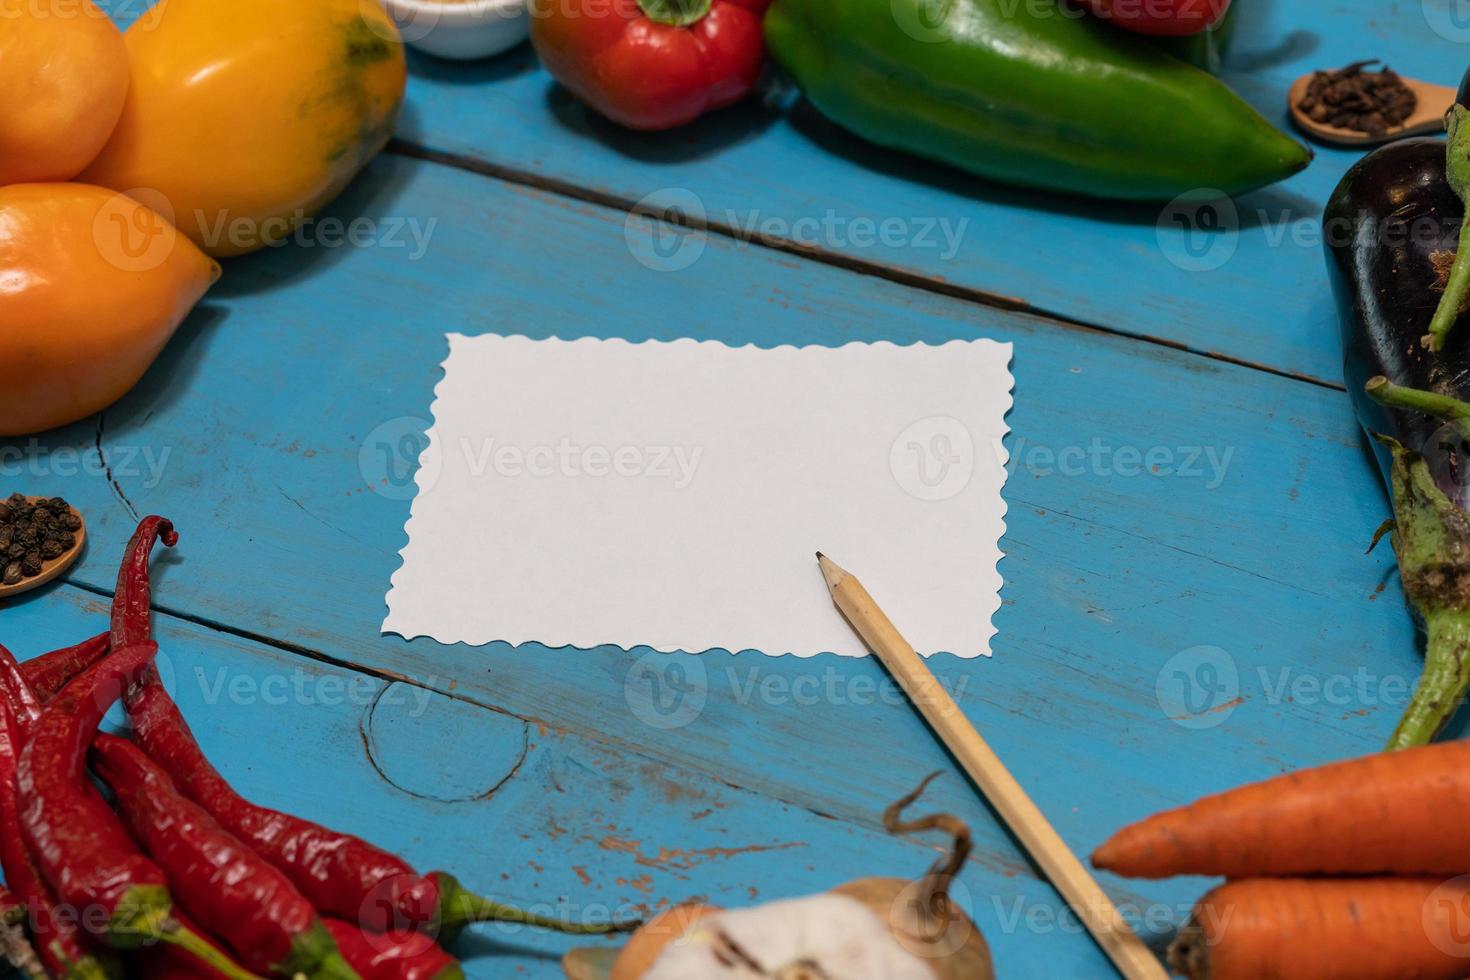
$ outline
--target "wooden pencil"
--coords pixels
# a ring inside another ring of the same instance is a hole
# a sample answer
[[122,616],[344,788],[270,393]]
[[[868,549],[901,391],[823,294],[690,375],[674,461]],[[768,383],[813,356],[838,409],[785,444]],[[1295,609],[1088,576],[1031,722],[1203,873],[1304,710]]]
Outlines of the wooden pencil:
[[915,650],[904,638],[857,579],[819,552],[819,564],[835,603],[859,635],[890,672],[938,735],[963,766],[992,806],[1093,935],[1099,945],[1127,980],[1168,980],[1162,964],[1125,921],[1116,907],[956,704]]

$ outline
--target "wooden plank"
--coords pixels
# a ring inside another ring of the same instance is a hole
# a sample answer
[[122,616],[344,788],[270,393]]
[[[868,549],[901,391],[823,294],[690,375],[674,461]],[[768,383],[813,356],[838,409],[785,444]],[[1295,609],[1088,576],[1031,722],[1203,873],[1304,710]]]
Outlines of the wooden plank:
[[[663,762],[408,685],[316,662],[167,616],[159,616],[160,669],[209,756],[246,796],[361,835],[402,854],[422,870],[443,868],[497,899],[545,913],[588,919],[627,916],[696,896],[727,906],[822,891],[855,877],[920,874],[933,859],[932,841],[891,839],[877,825],[876,813],[858,823],[832,820]],[[1047,961],[1064,963],[1070,976],[1096,975],[1107,967],[1081,935],[1057,937],[1008,926],[1020,908],[1038,921],[1059,912],[1047,888],[1027,875],[1008,874],[992,854],[968,865],[960,894],[993,944],[998,967],[1015,976],[1043,976],[1027,969],[1045,947]],[[558,977],[557,959],[569,946],[590,943],[509,925],[478,926],[456,946],[471,978]],[[106,620],[106,602],[80,589],[61,586],[6,608],[5,639],[26,641],[17,654],[26,657],[100,629]]]
[[[447,330],[519,332],[534,336],[692,337],[761,345],[886,339],[903,343],[986,336],[1017,343],[1004,599],[994,660],[933,665],[1073,848],[1086,852],[1124,821],[1206,792],[1296,766],[1371,750],[1387,735],[1419,658],[1387,553],[1361,554],[1387,507],[1343,394],[1149,345],[986,309],[711,236],[690,267],[674,275],[636,262],[669,233],[617,213],[419,162],[390,157],[377,162],[332,214],[438,223],[422,257],[391,247],[280,249],[229,264],[225,280],[137,390],[99,420],[5,447],[0,473],[30,492],[68,495],[86,512],[94,539],[71,581],[104,592],[136,512],[159,511],[178,520],[184,543],[161,563],[159,601],[171,611],[394,675],[845,821],[862,822],[947,759],[868,659],[771,660],[755,652],[670,658],[644,651],[448,646],[379,636],[383,595],[397,562],[414,466]],[[1140,890],[1172,908],[1199,895],[1200,882],[1177,882]],[[938,804],[972,814],[972,792],[956,778],[934,788]],[[99,445],[111,478],[94,465]]]
[[[1209,216],[1010,190],[864,144],[802,108],[744,106],[670,135],[632,135],[591,116],[538,67],[528,46],[497,59],[464,65],[415,56],[408,113],[400,133],[413,143],[621,201],[679,208],[723,226],[813,246],[846,259],[878,264],[939,285],[1015,298],[1045,312],[1341,384],[1340,356],[1322,269],[1319,221],[1325,198],[1358,153],[1324,148],[1307,173],[1238,201],[1237,228],[1217,235],[1201,230]],[[1381,56],[1397,69],[1436,82],[1455,85],[1465,68],[1464,45],[1470,34],[1451,17],[1456,0],[1427,0],[1386,7],[1378,0],[1343,0],[1326,8],[1317,0],[1241,0],[1241,22],[1228,80],[1275,123],[1288,127],[1284,93],[1293,79],[1310,70]]]

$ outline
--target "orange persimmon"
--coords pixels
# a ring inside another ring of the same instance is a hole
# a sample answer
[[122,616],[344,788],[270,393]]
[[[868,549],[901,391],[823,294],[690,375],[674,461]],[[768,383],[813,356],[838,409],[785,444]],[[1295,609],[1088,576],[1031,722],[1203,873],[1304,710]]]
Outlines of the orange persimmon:
[[130,68],[123,36],[110,19],[89,0],[0,0],[0,92],[4,92],[8,109],[0,115],[0,185],[24,182],[61,181],[73,179],[95,158],[110,137],[120,117],[129,86]]

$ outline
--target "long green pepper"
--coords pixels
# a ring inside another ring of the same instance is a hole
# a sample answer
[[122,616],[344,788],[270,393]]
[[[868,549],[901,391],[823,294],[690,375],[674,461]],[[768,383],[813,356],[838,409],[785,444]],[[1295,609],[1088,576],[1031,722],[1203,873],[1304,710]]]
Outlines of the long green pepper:
[[1276,128],[1217,79],[1138,38],[1061,3],[1009,0],[775,0],[764,21],[769,49],[815,107],[838,124],[875,143],[913,153],[1006,183],[1115,199],[1168,200],[1186,194],[1241,193],[1285,178],[1309,165],[1311,151]]

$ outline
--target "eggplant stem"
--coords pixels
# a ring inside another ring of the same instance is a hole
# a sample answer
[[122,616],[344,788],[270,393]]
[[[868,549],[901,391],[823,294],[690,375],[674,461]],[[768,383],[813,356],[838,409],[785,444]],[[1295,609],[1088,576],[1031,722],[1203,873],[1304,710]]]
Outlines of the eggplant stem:
[[[1365,393],[1376,402],[1390,408],[1419,412],[1448,421],[1470,420],[1470,404],[1452,397],[1424,390],[1399,386],[1380,375],[1369,380],[1365,385]],[[1470,255],[1470,247],[1465,250]]]
[[1455,259],[1444,290],[1425,339],[1425,345],[1432,351],[1438,352],[1442,350],[1449,334],[1455,325],[1463,309],[1466,298],[1470,293],[1470,243],[1463,243],[1466,247],[1457,246]]
[[1390,751],[1427,745],[1438,735],[1463,703],[1470,688],[1470,613],[1453,610],[1441,610],[1426,614],[1427,640],[1425,668],[1407,709],[1386,747]]

